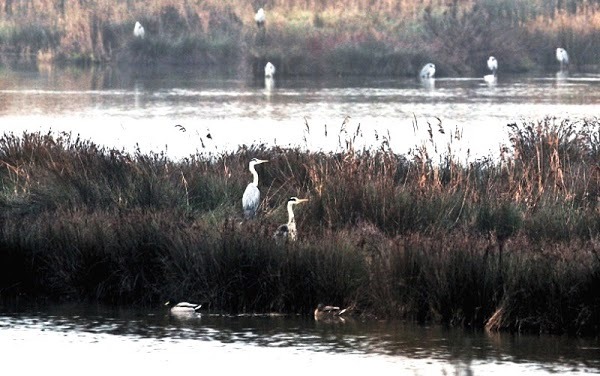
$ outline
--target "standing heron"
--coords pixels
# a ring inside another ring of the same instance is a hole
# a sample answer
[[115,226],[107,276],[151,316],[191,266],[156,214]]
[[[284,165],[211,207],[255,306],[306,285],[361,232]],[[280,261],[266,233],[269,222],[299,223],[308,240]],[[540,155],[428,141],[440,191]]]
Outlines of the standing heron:
[[494,56],[490,56],[487,61],[487,65],[490,70],[492,71],[492,74],[496,75],[496,74],[498,67],[498,63],[495,57]]
[[275,74],[276,70],[275,66],[270,62],[267,62],[264,69],[265,71],[265,77],[273,78]]
[[557,48],[556,51],[556,57],[560,64],[560,71],[564,70],[564,66],[569,64],[569,59],[568,54],[566,50],[562,48]]
[[253,219],[256,215],[260,202],[260,192],[258,186],[258,174],[255,169],[255,165],[264,163],[269,161],[265,160],[254,158],[249,162],[249,169],[253,176],[253,182],[249,183],[245,190],[242,198],[242,202],[244,213],[244,219]]
[[140,23],[141,22],[136,21],[134,28],[133,35],[137,38],[143,39],[145,35],[145,31],[143,27]]
[[256,13],[254,17],[256,23],[258,27],[258,28],[262,28],[264,26],[266,18],[265,12],[263,8],[260,8]]
[[293,206],[300,203],[309,201],[306,199],[300,199],[296,197],[291,197],[287,203],[288,219],[288,223],[280,225],[275,232],[274,237],[278,242],[287,240],[291,241],[295,241],[297,236],[297,231],[295,219],[293,210]]
[[423,79],[429,79],[434,78],[435,73],[436,69],[434,64],[433,63],[429,63],[424,66],[423,67],[420,72],[420,78]]
[[490,56],[487,61],[487,65],[490,70],[491,70],[492,74],[486,75],[484,77],[484,81],[485,81],[490,84],[495,84],[497,79],[497,75],[498,63],[495,57],[494,56]]

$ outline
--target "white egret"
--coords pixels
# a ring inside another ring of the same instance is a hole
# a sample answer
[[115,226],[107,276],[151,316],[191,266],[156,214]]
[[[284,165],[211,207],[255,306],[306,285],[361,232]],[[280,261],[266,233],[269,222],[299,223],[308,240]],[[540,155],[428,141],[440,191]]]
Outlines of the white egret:
[[435,72],[436,69],[434,64],[430,63],[428,63],[421,69],[420,73],[420,77],[421,79],[425,79],[434,78]]
[[141,22],[136,21],[133,33],[136,38],[140,38],[143,39],[145,35],[145,31],[143,27],[140,23]]
[[569,59],[568,54],[566,50],[562,48],[557,48],[556,51],[556,57],[560,64],[560,70],[562,71],[564,68],[564,66],[569,64]]
[[314,317],[316,321],[322,320],[326,320],[339,319],[342,321],[344,321],[341,315],[345,313],[348,309],[341,309],[335,306],[326,306],[320,302],[317,307],[314,311]]
[[258,27],[260,28],[264,26],[266,18],[265,12],[263,8],[260,8],[256,13],[254,17],[255,20]]
[[256,215],[260,202],[260,192],[258,186],[258,174],[255,169],[255,165],[264,163],[269,161],[265,160],[254,158],[249,162],[249,169],[253,176],[253,182],[249,183],[245,190],[242,198],[242,202],[244,213],[244,219],[253,219]]
[[[191,314],[196,312],[201,308],[202,304],[198,304],[185,302],[180,302],[170,308],[170,312],[174,314]],[[164,304],[167,306],[170,306],[172,302],[168,301]]]
[[274,77],[276,70],[275,66],[270,62],[267,62],[264,69],[265,73],[265,77]]
[[495,75],[498,68],[498,63],[495,57],[494,56],[490,56],[487,61],[487,65],[488,67],[492,72]]
[[498,63],[495,57],[494,56],[490,56],[487,61],[487,65],[490,70],[491,70],[492,74],[486,75],[484,77],[484,81],[489,84],[495,84],[497,80],[497,75]]
[[274,237],[278,242],[286,240],[295,241],[297,236],[297,231],[295,219],[293,210],[293,206],[300,203],[309,201],[306,199],[300,199],[296,197],[291,197],[287,203],[288,219],[288,223],[280,225],[275,232]]

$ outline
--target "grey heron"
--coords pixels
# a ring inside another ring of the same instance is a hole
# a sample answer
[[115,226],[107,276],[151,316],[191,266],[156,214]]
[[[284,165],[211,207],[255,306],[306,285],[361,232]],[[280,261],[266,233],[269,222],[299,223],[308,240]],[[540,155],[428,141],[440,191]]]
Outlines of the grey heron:
[[265,160],[254,158],[249,162],[249,169],[253,176],[253,182],[249,183],[245,190],[243,194],[242,200],[242,204],[244,212],[244,219],[251,219],[255,217],[260,203],[260,192],[258,186],[258,174],[255,169],[255,165],[264,163],[269,161]]
[[489,84],[495,84],[497,80],[497,75],[498,63],[495,57],[494,56],[490,56],[487,61],[487,65],[490,70],[491,70],[492,74],[486,75],[484,77],[484,81],[488,83]]
[[420,72],[420,78],[423,79],[427,79],[434,78],[435,73],[436,69],[434,64],[433,63],[429,63],[424,66],[423,67]]
[[136,21],[133,33],[136,38],[140,38],[143,39],[145,35],[145,31],[143,27],[140,23],[141,22]]
[[564,68],[564,66],[569,64],[569,59],[568,54],[566,50],[562,48],[557,48],[556,51],[556,57],[560,64],[560,70],[562,71]]
[[256,23],[259,28],[263,27],[265,23],[266,17],[265,12],[263,8],[259,8],[254,17]]
[[270,62],[267,62],[264,69],[265,73],[265,77],[274,77],[276,70],[275,66]]
[[297,236],[297,231],[295,219],[293,210],[293,206],[300,203],[309,201],[306,199],[300,199],[296,197],[291,197],[287,203],[288,219],[288,223],[280,225],[275,232],[274,237],[278,242],[286,240],[295,241]]
[[[200,308],[201,308],[202,304],[198,304],[185,302],[181,302],[176,304],[170,308],[170,312],[176,314],[180,313],[185,314],[189,314],[197,312]],[[171,301],[167,301],[164,306],[171,306]]]
[[335,306],[326,306],[320,302],[317,307],[314,311],[314,317],[317,321],[321,320],[325,320],[329,319],[329,320],[337,318],[343,321],[343,320],[340,316],[345,313],[348,309],[341,309]]

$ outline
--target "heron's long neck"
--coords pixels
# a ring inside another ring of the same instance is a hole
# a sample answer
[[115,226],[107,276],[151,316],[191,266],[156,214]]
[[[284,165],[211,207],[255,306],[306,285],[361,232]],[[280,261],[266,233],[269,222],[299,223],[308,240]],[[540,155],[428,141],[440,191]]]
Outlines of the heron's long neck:
[[252,164],[249,169],[250,169],[250,171],[253,175],[253,185],[258,186],[259,179],[257,171],[255,169],[254,165]]
[[292,203],[288,203],[287,207],[288,213],[288,226],[291,224],[295,224],[295,219],[293,209],[293,205]]
[[288,222],[287,226],[288,230],[288,239],[292,241],[296,241],[297,234],[296,225],[293,210],[293,203],[288,203],[287,207],[288,211]]

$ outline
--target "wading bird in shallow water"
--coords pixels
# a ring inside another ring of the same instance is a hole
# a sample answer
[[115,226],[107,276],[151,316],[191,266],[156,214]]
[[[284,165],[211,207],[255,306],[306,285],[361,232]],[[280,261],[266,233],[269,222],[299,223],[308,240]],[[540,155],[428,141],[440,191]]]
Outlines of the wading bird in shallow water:
[[288,223],[280,225],[275,232],[274,237],[278,243],[286,241],[295,241],[297,236],[297,232],[294,214],[293,210],[293,206],[300,203],[309,201],[306,199],[300,199],[296,197],[291,197],[287,203],[288,219]]
[[263,8],[260,8],[256,13],[254,17],[256,23],[259,28],[263,27],[265,23],[266,17],[265,13]]
[[420,74],[420,78],[423,79],[429,79],[434,78],[435,73],[436,69],[434,64],[430,63],[428,63],[421,69]]
[[265,71],[265,77],[274,77],[276,70],[275,66],[270,62],[267,62],[264,69]]
[[347,312],[347,309],[340,309],[339,307],[331,306],[326,306],[320,302],[317,307],[314,311],[314,319],[318,321],[323,320],[328,320],[339,319],[343,321],[342,315]]
[[258,174],[255,169],[255,165],[264,163],[269,161],[265,160],[254,158],[249,162],[249,169],[253,176],[253,182],[249,183],[244,192],[242,199],[242,203],[244,214],[244,219],[253,219],[256,215],[260,202],[260,192],[258,186]]
[[[174,314],[182,313],[183,314],[189,314],[197,312],[201,307],[203,305],[199,304],[184,302],[180,302],[170,308],[170,312]],[[171,301],[167,301],[164,306],[171,306]]]
[[498,63],[495,57],[494,56],[490,56],[487,61],[487,65],[490,70],[491,70],[492,74],[486,75],[484,77],[484,81],[485,81],[490,84],[492,84],[496,83],[497,77],[497,73]]
[[143,27],[140,23],[136,21],[133,33],[136,38],[140,38],[143,39],[145,35],[145,31]]
[[569,58],[566,50],[562,48],[557,48],[556,51],[556,57],[560,64],[560,70],[562,71],[569,63]]

